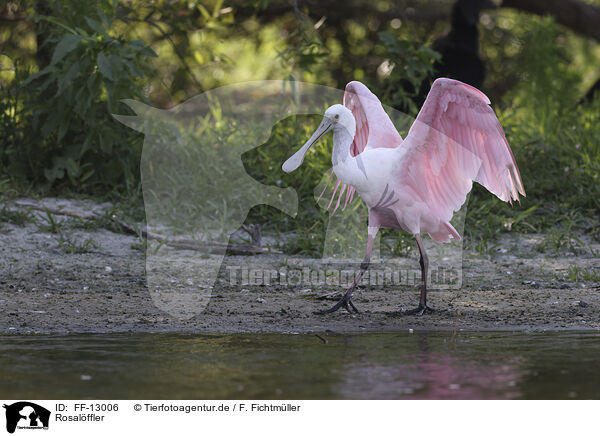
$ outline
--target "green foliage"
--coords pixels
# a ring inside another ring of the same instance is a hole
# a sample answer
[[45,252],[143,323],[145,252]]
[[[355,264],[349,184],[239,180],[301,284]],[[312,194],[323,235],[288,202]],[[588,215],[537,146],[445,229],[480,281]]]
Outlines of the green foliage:
[[44,43],[52,47],[50,63],[21,82],[18,91],[13,91],[5,101],[19,109],[8,112],[13,114],[18,111],[18,124],[27,125],[27,130],[21,130],[19,141],[10,138],[5,145],[1,163],[8,175],[24,178],[42,186],[66,186],[79,191],[109,190],[116,185],[125,185],[127,191],[132,192],[137,184],[137,164],[141,147],[141,137],[112,118],[111,114],[126,111],[118,101],[123,98],[144,99],[140,79],[144,73],[144,58],[156,55],[143,41],[127,39],[109,34],[110,16],[102,15],[99,21],[87,16],[79,28],[56,16],[39,16],[38,19],[49,23],[50,34]]
[[417,45],[412,41],[398,38],[393,33],[385,31],[378,35],[385,48],[388,66],[391,71],[384,81],[382,98],[389,104],[398,107],[406,108],[411,114],[416,114],[420,108],[417,108],[413,100],[418,94],[422,86],[427,86],[431,84],[423,82],[433,74],[433,63],[440,58],[440,54],[424,45]]
[[[26,189],[111,194],[128,205],[137,222],[143,218],[142,208],[132,198],[139,198],[139,164],[142,136],[113,119],[111,113],[128,114],[128,109],[119,102],[122,98],[149,99],[156,106],[178,103],[197,92],[238,81],[290,77],[341,88],[350,80],[363,80],[385,104],[403,108],[414,116],[418,109],[412,100],[430,76],[437,54],[426,47],[447,28],[447,22],[431,23],[407,19],[381,20],[379,12],[395,6],[386,0],[375,5],[361,4],[359,14],[350,7],[324,13],[322,5],[298,3],[302,11],[265,0],[233,4],[221,1],[153,0],[149,1],[79,0],[22,0],[22,12],[30,19],[29,26],[12,28],[0,37],[15,46],[0,46],[0,184],[3,192],[17,180]],[[484,13],[481,23],[481,52],[488,71],[485,87],[517,159],[527,194],[521,205],[509,206],[476,185],[471,197],[465,229],[468,242],[483,252],[494,246],[494,238],[503,231],[536,232],[559,228],[561,236],[547,243],[544,248],[575,246],[573,235],[584,230],[600,239],[600,142],[600,99],[585,105],[575,104],[589,82],[595,80],[598,51],[596,45],[567,31],[550,19],[503,9]],[[328,216],[314,200],[314,190],[330,168],[331,137],[325,137],[296,172],[285,175],[280,168],[293,145],[301,145],[316,127],[320,117],[295,116],[274,125],[268,142],[242,155],[246,171],[264,184],[297,189],[300,201],[299,213],[295,220],[269,206],[255,207],[247,219],[288,234],[286,249],[291,252],[315,254],[323,242]],[[226,151],[215,149],[202,156],[196,148],[176,151],[198,170],[192,179],[183,177],[195,173],[171,174],[173,184],[199,186],[210,181],[211,162],[229,158]],[[212,123],[198,122],[199,129],[188,131],[187,144],[198,138],[230,143],[243,140],[243,132],[219,116],[219,108],[214,106]],[[408,253],[412,246],[395,231],[384,234],[384,245],[398,253]],[[171,199],[165,215],[191,202],[184,196],[170,198],[171,192],[161,187],[154,193]],[[153,53],[141,37],[161,53],[150,74],[146,66]],[[218,211],[219,204],[202,205]]]
[[99,248],[98,244],[90,237],[82,241],[78,241],[63,233],[59,233],[59,237],[57,240],[59,249],[61,249],[64,253],[69,254],[83,254],[91,252],[94,250]]
[[4,205],[0,211],[0,223],[9,223],[14,224],[19,226],[23,226],[34,221],[33,215],[30,209],[24,210],[16,209],[18,210],[9,209]]
[[590,231],[596,228],[600,213],[600,152],[598,115],[600,108],[600,100],[581,105],[576,104],[576,91],[582,78],[570,63],[571,57],[565,45],[564,36],[552,18],[531,18],[519,30],[523,40],[522,49],[517,55],[520,79],[505,97],[506,107],[500,110],[494,105],[518,164],[527,196],[518,207],[511,207],[490,196],[486,190],[475,186],[467,219],[466,231],[473,244],[492,239],[497,233],[513,230],[525,232],[553,231],[556,238],[544,244],[543,248],[573,246],[574,232]]
[[570,265],[567,270],[566,276],[570,281],[577,282],[585,281],[600,282],[600,269],[596,268],[589,268],[591,269],[582,268],[576,265]]
[[23,122],[27,117],[27,110],[24,106],[22,92],[20,84],[27,77],[28,73],[20,64],[19,60],[12,61],[14,72],[14,80],[7,85],[0,88],[0,170],[1,174],[6,172],[20,175],[25,172],[26,162],[24,156],[20,150],[23,146],[26,131]]
[[56,234],[60,233],[65,223],[65,220],[61,220],[55,219],[53,215],[50,212],[46,211],[46,216],[42,217],[43,223],[39,224],[38,227],[39,230]]
[[324,60],[330,52],[325,46],[315,29],[315,25],[306,16],[297,11],[297,25],[287,38],[287,43],[288,47],[280,52],[279,55],[285,68],[287,69],[291,77],[294,77],[293,72],[312,72],[318,64]]

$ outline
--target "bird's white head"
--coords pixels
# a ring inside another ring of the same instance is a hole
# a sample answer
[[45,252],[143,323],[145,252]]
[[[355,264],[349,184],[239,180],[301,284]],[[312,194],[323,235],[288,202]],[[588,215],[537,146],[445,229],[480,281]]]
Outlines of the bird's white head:
[[325,111],[323,119],[320,125],[307,142],[293,155],[282,165],[282,169],[287,173],[291,172],[298,168],[302,163],[306,154],[311,147],[317,142],[330,130],[336,132],[340,132],[344,131],[349,134],[352,139],[355,135],[356,123],[352,112],[347,108],[340,104],[334,104]]
[[331,106],[326,110],[324,114],[324,118],[330,118],[332,125],[333,131],[345,129],[350,136],[354,137],[356,125],[355,119],[352,113],[349,109],[344,106],[340,104],[336,104]]

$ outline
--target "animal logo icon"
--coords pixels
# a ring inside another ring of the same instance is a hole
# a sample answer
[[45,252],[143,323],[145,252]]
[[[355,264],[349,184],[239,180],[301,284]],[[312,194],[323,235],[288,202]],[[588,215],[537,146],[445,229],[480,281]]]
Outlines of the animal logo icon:
[[[148,236],[156,233],[165,237],[160,241],[150,241],[146,246],[146,278],[150,294],[157,307],[175,317],[187,319],[204,312],[219,281],[226,250],[254,206],[269,205],[294,217],[298,207],[298,195],[295,189],[260,183],[246,171],[242,157],[247,152],[269,153],[265,146],[272,137],[277,137],[277,126],[290,117],[321,114],[332,102],[343,100],[344,90],[301,82],[287,81],[258,81],[235,84],[214,89],[192,98],[167,111],[133,100],[124,100],[136,115],[113,115],[122,123],[144,134],[144,141],[140,168]],[[315,263],[361,263],[364,240],[367,236],[364,223],[368,216],[368,209],[362,201],[352,203],[353,189],[333,183],[326,175],[315,196],[322,213],[328,213],[328,224],[321,259],[298,260],[294,265],[314,267]],[[274,257],[256,256],[244,258],[246,270],[279,271],[281,260]],[[409,127],[414,120],[405,114],[386,108],[395,124]],[[439,254],[454,264],[462,260],[458,246],[457,255]],[[298,140],[288,144],[283,139],[284,155],[298,145]],[[372,261],[377,262],[379,239],[374,239]],[[252,169],[266,173],[280,170],[274,167]],[[330,202],[339,186],[339,197]],[[314,204],[303,203],[302,207],[314,207]]]
[[21,401],[8,405],[4,405],[6,417],[6,428],[9,433],[14,433],[17,428],[32,429],[46,429],[49,427],[50,411],[43,407],[34,403],[25,401]]
[[[265,204],[279,209],[294,217],[297,209],[297,194],[295,189],[262,184],[248,174],[241,159],[242,154],[267,142],[273,126],[293,114],[319,113],[326,101],[340,97],[341,91],[314,85],[300,92],[287,81],[259,81],[227,86],[203,93],[169,110],[161,110],[137,101],[129,100],[124,101],[137,115],[113,115],[122,123],[145,134],[140,167],[148,233],[156,232],[166,236],[167,243],[149,245],[146,251],[146,270],[148,286],[154,302],[159,308],[176,317],[187,318],[200,314],[209,302],[231,236],[244,222],[252,206]],[[207,248],[204,252],[182,249],[182,240],[192,241]]]

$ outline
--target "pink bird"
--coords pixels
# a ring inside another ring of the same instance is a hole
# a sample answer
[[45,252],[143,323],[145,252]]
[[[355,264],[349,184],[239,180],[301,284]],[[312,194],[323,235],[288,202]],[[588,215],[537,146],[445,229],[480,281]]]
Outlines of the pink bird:
[[421,279],[421,293],[418,307],[405,313],[420,315],[433,310],[426,303],[428,259],[420,234],[426,233],[437,242],[447,242],[453,238],[460,241],[461,237],[450,223],[453,214],[463,206],[475,180],[503,201],[512,202],[525,193],[517,165],[502,128],[485,94],[473,87],[453,79],[439,78],[434,83],[404,142],[377,98],[364,84],[354,81],[347,84],[342,105],[336,104],[326,110],[322,122],[308,141],[282,165],[282,169],[289,173],[300,166],[308,150],[329,131],[333,130],[333,147],[332,158],[333,170],[338,179],[333,197],[341,184],[340,197],[346,192],[346,205],[357,191],[368,207],[368,237],[365,257],[353,282],[338,303],[322,313],[331,313],[342,307],[358,312],[351,299],[352,294],[369,264],[374,239],[380,228],[393,228],[412,233],[416,239],[420,253]]

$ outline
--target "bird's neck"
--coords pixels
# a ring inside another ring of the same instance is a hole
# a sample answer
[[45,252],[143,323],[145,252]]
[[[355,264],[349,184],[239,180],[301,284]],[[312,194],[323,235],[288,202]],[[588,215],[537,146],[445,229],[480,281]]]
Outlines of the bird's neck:
[[358,171],[359,169],[356,161],[356,157],[352,156],[350,150],[354,137],[345,129],[336,129],[333,133],[333,142],[332,163],[335,174],[342,183],[349,184],[355,186],[359,183],[358,176],[360,175]]

